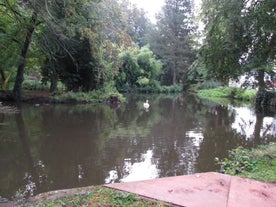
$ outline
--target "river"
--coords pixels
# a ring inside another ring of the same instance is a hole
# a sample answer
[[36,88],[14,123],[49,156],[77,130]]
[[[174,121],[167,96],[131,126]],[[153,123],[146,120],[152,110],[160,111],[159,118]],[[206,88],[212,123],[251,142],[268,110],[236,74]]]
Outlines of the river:
[[[214,162],[215,157],[222,158],[227,157],[228,151],[238,146],[249,148],[276,141],[276,114],[272,112],[262,113],[256,113],[252,107],[241,104],[232,104],[225,102],[219,104],[190,95],[126,95],[128,103],[123,103],[118,106],[111,106],[103,104],[93,105],[36,105],[24,104],[18,107],[19,113],[0,114],[0,197],[10,199],[15,197],[35,195],[47,191],[116,182],[125,182],[211,171],[219,171],[219,167]],[[150,105],[149,111],[143,108],[143,103],[148,98]]]

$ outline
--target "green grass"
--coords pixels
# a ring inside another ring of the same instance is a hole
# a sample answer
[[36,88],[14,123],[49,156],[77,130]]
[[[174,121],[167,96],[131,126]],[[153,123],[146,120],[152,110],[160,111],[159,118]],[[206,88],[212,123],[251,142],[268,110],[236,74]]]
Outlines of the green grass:
[[114,190],[98,186],[100,187],[95,187],[95,192],[83,195],[78,195],[66,197],[54,200],[51,200],[33,204],[28,204],[29,207],[62,207],[66,206],[75,207],[83,206],[96,207],[112,207],[110,206],[119,207],[148,207],[146,206],[155,207],[163,207],[170,206],[163,202],[155,201],[147,199],[144,199],[133,194],[120,192]]
[[226,174],[243,176],[243,177],[269,182],[276,182],[276,144],[260,146],[255,149],[250,150],[239,147],[233,150],[229,151],[229,158],[224,158],[226,159],[220,160],[216,159],[217,163],[221,166],[222,172],[226,173]]
[[125,100],[125,99],[122,94],[118,93],[117,91],[109,92],[103,92],[99,90],[100,91],[82,92],[69,92],[58,94],[54,96],[54,99],[59,100],[65,100],[63,101],[69,100],[79,102],[77,101],[87,102],[96,101],[109,100],[109,99],[112,94],[116,95],[119,99],[120,101],[124,102]]
[[199,97],[204,98],[209,98],[207,99],[214,98],[229,98],[237,100],[248,101],[253,102],[255,99],[257,91],[255,90],[245,90],[240,88],[228,87],[217,87],[219,88],[208,89],[198,90],[198,93]]

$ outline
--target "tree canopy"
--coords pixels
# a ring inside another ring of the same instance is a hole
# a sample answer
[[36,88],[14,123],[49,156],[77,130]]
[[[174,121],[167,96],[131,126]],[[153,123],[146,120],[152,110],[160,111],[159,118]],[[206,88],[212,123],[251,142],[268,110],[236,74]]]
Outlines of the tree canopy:
[[192,4],[190,0],[166,0],[161,12],[157,15],[157,24],[156,29],[153,34],[151,42],[154,42],[151,46],[153,50],[163,61],[165,66],[164,70],[164,74],[168,80],[164,82],[175,85],[176,83],[183,82],[185,83],[187,80],[187,72],[189,67],[193,61],[195,56],[192,49],[192,40],[191,35],[193,31],[192,19],[193,15],[192,10]]
[[1,54],[0,65],[1,85],[4,90],[12,88],[15,100],[20,100],[22,93],[22,85],[26,72],[35,71],[41,74],[43,83],[51,82],[50,91],[56,91],[58,81],[63,84],[68,91],[88,91],[106,88],[114,90],[124,87],[156,87],[179,84],[186,88],[191,84],[203,79],[213,79],[227,85],[229,79],[236,78],[245,72],[252,71],[257,74],[260,88],[264,88],[264,72],[272,73],[275,66],[276,49],[275,30],[276,16],[275,12],[276,4],[275,0],[202,0],[202,8],[201,19],[205,26],[202,46],[198,46],[194,38],[196,30],[193,0],[166,0],[162,9],[158,15],[156,25],[147,19],[145,11],[132,4],[127,0],[114,1],[108,0],[86,0],[82,1],[68,0],[39,0],[35,1],[21,0],[0,0],[0,50]]
[[243,0],[235,0],[231,1],[223,0],[212,1],[208,0],[203,0],[202,8],[203,8],[202,18],[206,26],[205,29],[206,36],[204,44],[201,51],[204,58],[204,62],[208,71],[210,72],[210,76],[216,78],[226,84],[230,78],[235,78],[246,71],[255,71],[258,75],[259,86],[260,85],[262,89],[264,85],[264,71],[271,72],[271,71],[275,65],[275,29],[276,17],[275,10],[276,2],[272,0],[255,0],[251,1]]

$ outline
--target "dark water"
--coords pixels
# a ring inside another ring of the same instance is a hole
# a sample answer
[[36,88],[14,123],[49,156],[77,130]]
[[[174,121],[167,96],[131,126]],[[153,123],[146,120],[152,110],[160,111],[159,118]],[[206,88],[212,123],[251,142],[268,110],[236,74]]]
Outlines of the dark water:
[[[214,161],[215,157],[223,158],[227,156],[227,151],[241,145],[247,147],[252,147],[264,143],[275,142],[276,128],[276,116],[272,113],[255,113],[253,109],[245,106],[235,106],[228,104],[220,105],[207,101],[201,100],[191,95],[175,96],[153,95],[138,96],[131,95],[127,97],[128,102],[116,108],[105,105],[42,105],[38,107],[31,105],[24,105],[20,107],[20,113],[12,114],[0,114],[0,196],[7,198],[15,197],[19,195],[34,195],[46,191],[115,182],[138,180],[219,170]],[[148,98],[151,106],[148,112],[143,109],[143,102]]]

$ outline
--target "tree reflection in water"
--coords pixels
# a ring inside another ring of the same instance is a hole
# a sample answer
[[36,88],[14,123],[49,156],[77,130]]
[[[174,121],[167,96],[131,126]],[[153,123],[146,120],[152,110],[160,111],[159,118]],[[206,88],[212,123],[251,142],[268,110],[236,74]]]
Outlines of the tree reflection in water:
[[[116,108],[111,108],[107,105],[66,105],[33,107],[29,105],[23,106],[20,114],[7,115],[1,113],[0,135],[1,157],[0,162],[1,166],[0,173],[0,196],[9,198],[15,195],[20,189],[24,191],[26,184],[29,188],[29,193],[35,194],[46,191],[107,183],[146,179],[219,170],[214,161],[215,157],[223,158],[227,156],[227,151],[239,146],[250,147],[270,142],[275,141],[275,113],[268,114],[264,117],[263,113],[256,113],[250,107],[237,107],[228,103],[223,105],[199,99],[190,95],[177,96],[151,95],[141,96],[129,95],[127,103],[120,105]],[[147,113],[143,108],[143,103],[148,98],[152,106]]]

